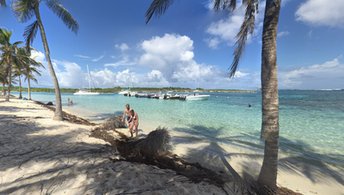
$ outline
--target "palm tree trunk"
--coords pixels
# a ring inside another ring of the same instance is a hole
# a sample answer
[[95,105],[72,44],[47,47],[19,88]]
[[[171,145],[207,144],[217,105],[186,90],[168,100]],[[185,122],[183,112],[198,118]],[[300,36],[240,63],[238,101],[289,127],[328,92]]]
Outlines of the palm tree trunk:
[[6,101],[10,101],[10,93],[11,89],[12,77],[12,68],[11,63],[7,63],[9,64],[9,68],[8,71],[9,69],[8,82],[8,87],[7,92]]
[[258,182],[263,187],[272,190],[276,190],[278,156],[279,118],[278,84],[277,75],[277,69],[276,44],[277,30],[280,8],[281,0],[266,0],[265,14],[264,18],[262,48],[261,82],[262,88],[262,128],[261,135],[265,141],[264,158],[262,167],[258,178]]
[[5,83],[4,81],[2,84],[2,95],[5,96],[6,96]]
[[21,77],[19,74],[19,99],[22,99],[22,88],[21,81]]
[[31,100],[31,91],[30,80],[28,77],[27,81],[28,79],[28,99]]
[[38,5],[36,5],[34,11],[35,9],[35,15],[37,20],[41,35],[42,39],[42,42],[44,47],[46,60],[47,60],[48,68],[54,84],[56,101],[55,111],[54,120],[63,120],[62,106],[61,101],[61,95],[58,80],[55,73],[51,60],[50,55],[50,51],[49,49],[47,40],[43,24],[41,19]]

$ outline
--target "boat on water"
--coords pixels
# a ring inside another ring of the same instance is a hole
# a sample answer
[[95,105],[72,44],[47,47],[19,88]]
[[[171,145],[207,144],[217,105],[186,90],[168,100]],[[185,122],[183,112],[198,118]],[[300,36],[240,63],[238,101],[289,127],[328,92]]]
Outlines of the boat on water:
[[129,92],[129,90],[126,90],[118,92],[118,94],[123,95],[130,93]]
[[87,64],[88,79],[89,84],[89,88],[87,89],[78,89],[80,90],[76,92],[74,93],[72,94],[74,95],[98,95],[101,93],[97,92],[92,92],[91,87],[91,77],[88,65]]
[[185,97],[185,100],[205,100],[209,99],[210,95],[204,95],[196,94],[192,94],[194,95],[189,95]]
[[93,92],[89,90],[85,90],[81,89],[80,90],[74,93],[73,95],[98,95],[101,93],[97,92]]

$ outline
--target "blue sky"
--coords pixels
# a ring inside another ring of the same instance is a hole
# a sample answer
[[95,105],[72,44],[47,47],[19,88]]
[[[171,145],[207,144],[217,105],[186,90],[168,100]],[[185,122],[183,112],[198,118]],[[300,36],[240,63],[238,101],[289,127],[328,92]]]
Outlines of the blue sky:
[[[262,20],[265,3],[260,2],[260,12],[257,18],[255,32],[249,39],[246,49],[241,61],[238,72],[233,79],[226,78],[226,74],[231,63],[235,36],[242,20],[243,10],[240,6],[235,12],[229,15],[225,13],[215,13],[210,9],[211,1],[207,0],[199,0],[177,1],[167,10],[166,14],[159,18],[155,18],[146,26],[144,19],[144,14],[151,1],[145,0],[140,1],[128,0],[105,0],[101,1],[81,0],[70,1],[61,0],[62,4],[68,9],[79,23],[80,27],[79,32],[75,34],[68,30],[60,20],[42,3],[41,12],[48,38],[51,54],[61,87],[86,87],[88,82],[86,67],[88,64],[94,86],[98,87],[133,86],[171,86],[190,87],[252,89],[260,87],[260,71]],[[344,11],[344,0],[333,0],[330,5],[326,0],[284,0],[280,16],[277,46],[280,88],[303,89],[323,89],[344,88]],[[30,22],[23,24],[18,22],[9,8],[0,8],[0,26],[13,31],[12,41],[23,40],[22,36],[24,29]],[[44,63],[43,47],[38,33],[33,45],[37,52],[33,52],[33,56]],[[36,86],[52,87],[52,83],[46,70],[42,70],[43,74]]]

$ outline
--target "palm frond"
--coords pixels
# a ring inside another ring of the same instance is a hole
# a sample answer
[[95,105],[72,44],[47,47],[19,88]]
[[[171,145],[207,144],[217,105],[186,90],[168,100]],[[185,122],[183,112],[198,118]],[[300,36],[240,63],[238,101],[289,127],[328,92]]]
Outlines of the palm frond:
[[12,6],[15,13],[20,22],[25,22],[31,19],[34,15],[34,1],[32,0],[15,0],[17,1],[13,1],[13,6]]
[[231,65],[229,73],[229,77],[233,77],[234,76],[239,64],[240,59],[245,47],[246,42],[249,34],[251,34],[254,32],[255,22],[255,18],[257,11],[258,13],[258,8],[257,3],[258,5],[258,0],[245,0],[246,5],[246,9],[243,23],[242,24],[240,30],[237,35],[237,40],[235,45],[235,49],[233,54],[234,58]]
[[25,28],[24,34],[23,35],[25,39],[26,45],[27,52],[28,51],[30,51],[30,46],[32,43],[37,33],[38,27],[38,22],[36,21],[34,22]]
[[5,45],[10,43],[10,38],[12,34],[12,32],[7,30],[8,29],[2,28],[0,28],[0,45]]
[[21,41],[17,41],[12,44],[15,48],[16,47],[24,42]]
[[146,24],[150,21],[153,15],[158,16],[160,16],[165,13],[165,12],[168,8],[173,2],[173,0],[153,0],[153,1],[150,6],[146,12],[145,16],[146,20]]
[[77,33],[79,26],[77,22],[68,11],[68,10],[63,7],[62,4],[60,4],[58,0],[47,0],[46,3],[49,8],[60,18],[62,19],[62,20],[69,29],[76,33]]
[[216,11],[227,9],[231,11],[235,10],[236,8],[236,1],[238,0],[213,0],[214,5],[213,8]]
[[40,76],[41,76],[41,74],[36,68],[32,68],[31,70],[33,74],[34,73]]
[[38,83],[38,80],[36,78],[33,77],[29,79],[33,81],[36,83]]

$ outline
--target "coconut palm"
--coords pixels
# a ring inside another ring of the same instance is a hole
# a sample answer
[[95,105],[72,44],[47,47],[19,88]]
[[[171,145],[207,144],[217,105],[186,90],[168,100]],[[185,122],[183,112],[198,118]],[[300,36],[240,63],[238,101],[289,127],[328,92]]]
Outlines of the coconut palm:
[[0,65],[0,82],[2,85],[2,95],[4,96],[6,95],[6,91],[5,86],[7,83],[7,72],[8,72],[6,67],[5,66],[1,66],[2,63],[3,65],[2,60],[1,58]]
[[1,28],[0,31],[0,51],[2,52],[1,57],[1,66],[6,66],[8,81],[8,87],[7,92],[6,101],[9,101],[11,88],[12,80],[12,69],[14,64],[17,63],[17,57],[18,45],[23,43],[19,41],[12,44],[10,41],[12,33],[10,31]]
[[[277,29],[281,0],[266,0],[262,40],[262,52],[261,75],[262,101],[262,123],[261,134],[265,141],[264,158],[262,167],[258,179],[258,183],[262,186],[273,190],[276,188],[278,153],[279,120],[277,74],[276,53],[276,45]],[[233,77],[237,69],[241,55],[244,50],[248,35],[253,33],[255,22],[255,16],[258,11],[258,6],[259,0],[241,0],[246,9],[244,20],[237,35],[237,41],[235,46],[233,62],[231,64],[229,76]],[[162,15],[173,2],[173,0],[153,0],[146,13],[146,24],[150,21],[153,15],[158,16]],[[233,11],[236,7],[237,0],[213,0],[215,10],[226,10]]]
[[[24,35],[26,40],[26,44],[29,49],[30,43],[31,45],[39,28],[42,41],[45,52],[45,56],[50,74],[52,78],[54,84],[56,100],[56,107],[54,117],[55,120],[62,120],[63,118],[61,99],[61,95],[58,80],[56,76],[55,71],[52,64],[47,38],[43,24],[40,12],[40,6],[43,1],[50,10],[51,10],[64,22],[69,29],[76,33],[78,29],[78,23],[66,9],[60,4],[58,0],[13,0],[13,5],[12,7],[16,15],[20,22],[26,22],[35,17],[36,20],[25,29]],[[0,0],[0,5],[5,6],[6,0]]]
[[29,58],[28,58],[26,63],[23,64],[23,69],[22,71],[25,77],[24,79],[28,82],[28,99],[31,100],[31,81],[33,81],[37,83],[36,75],[40,76],[42,74],[39,72],[39,68],[41,67],[45,68],[44,67],[40,62],[35,61],[35,59],[34,59],[29,56],[29,52],[26,52]]
[[18,77],[19,87],[19,99],[22,99],[22,84],[21,80],[22,72],[22,67],[21,67],[16,64],[14,68],[14,75],[12,76],[17,77]]
[[34,73],[40,75],[39,71],[38,73],[38,67],[43,66],[40,62],[35,61],[35,59],[31,58],[30,52],[26,48],[22,47],[23,48],[18,48],[17,56],[15,66],[14,76],[18,77],[19,87],[19,98],[22,98],[22,85],[21,76],[23,75],[25,76],[25,80],[28,80],[28,86],[29,84],[28,91],[29,99],[31,99],[30,86],[30,79],[33,80],[37,81],[34,77]]

